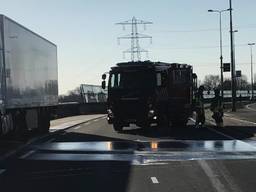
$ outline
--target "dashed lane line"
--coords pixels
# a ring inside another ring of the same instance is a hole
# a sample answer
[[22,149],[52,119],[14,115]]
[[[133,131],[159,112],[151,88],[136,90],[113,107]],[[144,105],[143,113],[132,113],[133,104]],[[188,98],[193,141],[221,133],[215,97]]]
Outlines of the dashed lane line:
[[4,169],[0,169],[0,175],[2,174],[7,170]]
[[159,184],[159,182],[157,178],[155,177],[150,177],[153,184]]
[[36,152],[34,150],[30,150],[32,151],[29,151],[23,155],[19,157],[21,158],[19,159],[24,159],[33,154],[34,153]]

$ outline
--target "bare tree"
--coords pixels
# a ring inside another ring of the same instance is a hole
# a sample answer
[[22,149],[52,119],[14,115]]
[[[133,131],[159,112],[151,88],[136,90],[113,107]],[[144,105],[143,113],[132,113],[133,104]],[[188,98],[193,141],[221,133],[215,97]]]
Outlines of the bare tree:
[[59,101],[62,102],[81,102],[82,99],[81,96],[80,88],[78,87],[73,90],[69,91],[67,95],[60,95],[59,97]]
[[249,84],[247,80],[247,76],[246,75],[242,75],[238,80],[238,83],[239,89],[243,90],[247,90],[249,88]]
[[220,79],[218,75],[206,75],[204,79],[203,84],[204,85],[206,89],[213,89],[217,87],[219,87],[220,83]]
[[231,80],[232,79],[228,78],[224,80],[223,83],[223,90],[231,90]]

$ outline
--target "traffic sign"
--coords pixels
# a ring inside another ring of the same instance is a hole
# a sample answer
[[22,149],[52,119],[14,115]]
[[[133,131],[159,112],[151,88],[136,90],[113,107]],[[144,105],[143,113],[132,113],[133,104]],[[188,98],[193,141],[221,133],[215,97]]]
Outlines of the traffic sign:
[[236,77],[241,77],[241,70],[237,70],[239,71],[236,71]]
[[226,72],[230,72],[230,63],[224,63],[223,66],[223,71]]

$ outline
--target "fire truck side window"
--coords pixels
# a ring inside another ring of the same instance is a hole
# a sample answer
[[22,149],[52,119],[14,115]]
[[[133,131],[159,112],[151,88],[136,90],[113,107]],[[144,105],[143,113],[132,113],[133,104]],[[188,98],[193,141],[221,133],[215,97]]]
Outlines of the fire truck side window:
[[176,84],[184,83],[190,78],[185,75],[187,75],[187,71],[185,70],[176,70],[174,71],[173,72],[173,83]]
[[119,87],[120,83],[120,73],[115,73],[117,74],[113,74],[111,75],[110,84],[112,88],[115,87]]
[[167,74],[164,72],[160,72],[156,73],[156,85],[159,86],[165,86],[167,82]]

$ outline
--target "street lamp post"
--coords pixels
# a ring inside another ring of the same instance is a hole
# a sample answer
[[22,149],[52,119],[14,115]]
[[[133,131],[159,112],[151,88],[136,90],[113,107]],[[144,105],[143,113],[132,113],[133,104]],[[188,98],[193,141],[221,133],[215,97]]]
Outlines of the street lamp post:
[[223,48],[222,43],[222,13],[229,10],[230,9],[222,10],[214,10],[211,9],[207,11],[210,12],[215,12],[219,14],[219,25],[220,41],[220,62],[221,78],[221,95],[223,98],[224,93],[223,95],[223,55],[222,46]]
[[[233,60],[234,64],[236,60],[235,53],[236,52],[235,45],[235,33],[239,32],[237,31],[239,30],[233,30]],[[235,96],[237,96],[237,92],[238,82],[238,77],[236,75],[236,71],[234,68],[235,78],[235,88],[236,86]]]
[[251,96],[251,100],[253,100],[254,96],[253,89],[253,85],[254,81],[253,76],[253,54],[252,47],[256,44],[254,43],[248,43],[248,44],[250,47],[251,61],[251,93],[252,91]]
[[230,46],[231,62],[231,81],[232,97],[232,111],[235,112],[236,110],[236,81],[235,68],[234,53],[234,49],[233,28],[232,10],[232,0],[229,0],[229,4],[230,20]]
[[[239,30],[233,30],[233,60],[235,64],[236,59],[235,54],[236,50],[235,49],[235,33],[239,32],[237,31]],[[235,77],[236,79],[236,76]]]

